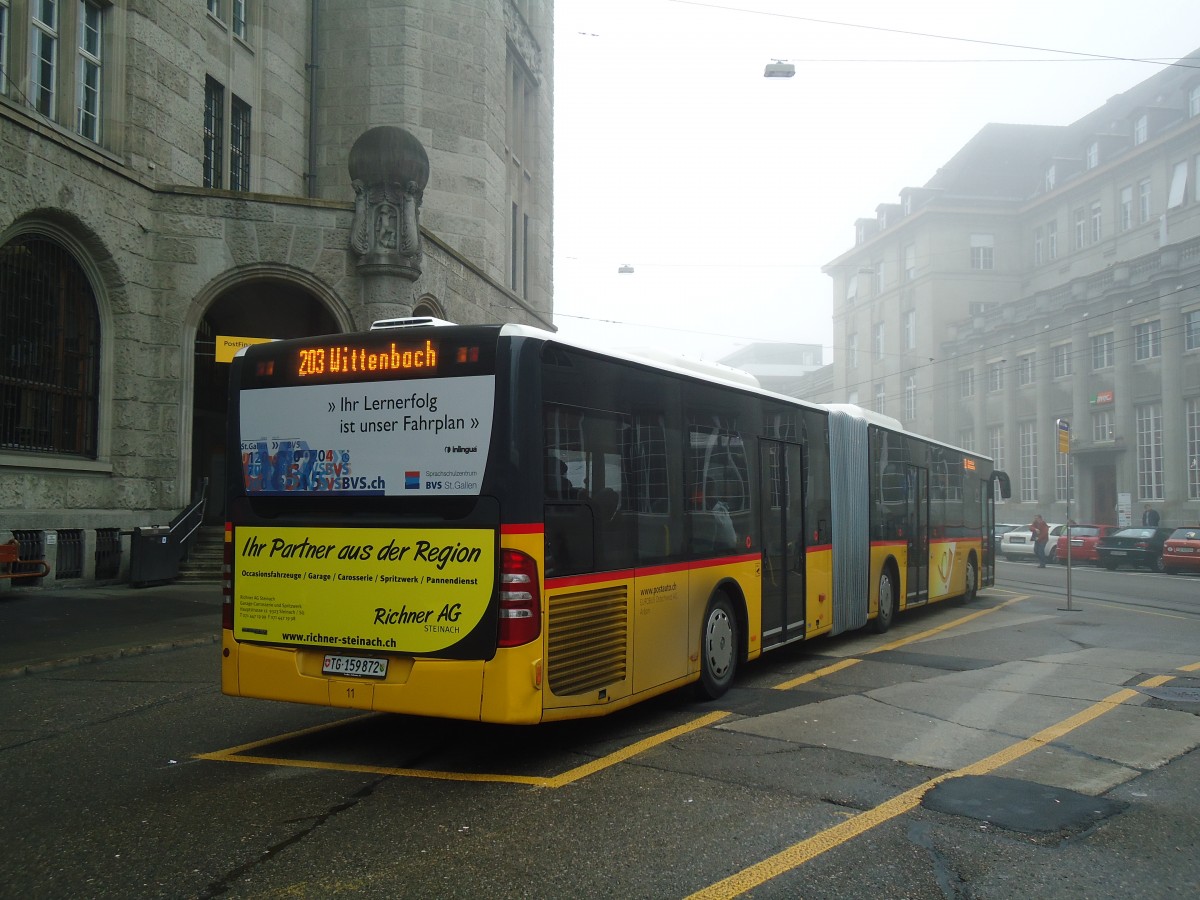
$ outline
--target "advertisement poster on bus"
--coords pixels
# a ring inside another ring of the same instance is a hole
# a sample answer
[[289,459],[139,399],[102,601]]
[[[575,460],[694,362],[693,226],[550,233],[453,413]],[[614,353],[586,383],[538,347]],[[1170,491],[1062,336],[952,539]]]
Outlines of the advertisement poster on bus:
[[434,656],[467,638],[487,613],[494,589],[496,535],[492,529],[303,528],[242,526],[234,531],[234,635],[240,640]]
[[494,375],[453,378],[310,385],[243,390],[240,396],[240,420],[242,477],[248,494],[328,493],[383,496],[478,495],[490,444],[494,402]]

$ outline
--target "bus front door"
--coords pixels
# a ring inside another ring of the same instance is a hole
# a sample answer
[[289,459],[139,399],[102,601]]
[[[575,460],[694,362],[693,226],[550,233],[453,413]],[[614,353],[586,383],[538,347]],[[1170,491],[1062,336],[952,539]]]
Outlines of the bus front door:
[[805,632],[805,561],[802,477],[802,449],[799,445],[764,439],[760,445],[760,506],[762,518],[762,572],[761,585],[762,607],[762,645],[764,649],[801,638]]
[[912,466],[907,466],[907,555],[907,587],[906,594],[908,607],[928,600],[929,550],[928,529],[928,505],[929,499],[928,470]]

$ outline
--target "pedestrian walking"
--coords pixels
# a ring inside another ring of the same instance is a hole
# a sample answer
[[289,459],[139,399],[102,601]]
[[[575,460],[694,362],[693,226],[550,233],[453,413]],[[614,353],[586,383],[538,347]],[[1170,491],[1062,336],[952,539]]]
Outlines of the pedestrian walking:
[[1046,554],[1045,550],[1049,535],[1049,527],[1040,513],[1035,515],[1034,519],[1030,526],[1036,556],[1039,568],[1046,568]]
[[1158,526],[1160,519],[1160,514],[1148,504],[1145,504],[1142,519],[1143,526],[1152,527]]

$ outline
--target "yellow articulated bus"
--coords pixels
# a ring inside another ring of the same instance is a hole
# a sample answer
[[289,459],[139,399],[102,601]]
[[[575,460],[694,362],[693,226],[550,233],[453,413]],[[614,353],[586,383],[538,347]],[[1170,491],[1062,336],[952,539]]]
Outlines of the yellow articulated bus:
[[907,433],[893,420],[852,407],[827,407],[764,391],[750,379],[577,346],[525,325],[457,326],[405,320],[379,323],[370,332],[259,344],[240,351],[231,369],[222,687],[228,695],[499,723],[533,723],[607,713],[690,683],[710,699],[726,692],[740,665],[775,647],[868,626],[883,632],[905,608],[974,593],[994,580],[992,536],[995,492],[1007,497],[1009,480],[983,456]]

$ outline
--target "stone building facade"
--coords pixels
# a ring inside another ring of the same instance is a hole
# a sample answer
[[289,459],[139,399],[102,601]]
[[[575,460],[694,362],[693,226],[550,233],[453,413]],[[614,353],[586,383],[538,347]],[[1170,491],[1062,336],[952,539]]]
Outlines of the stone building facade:
[[[416,313],[467,323],[511,321],[551,327],[553,0],[309,0],[124,0],[70,4],[1,0],[0,15],[0,350],[0,542],[13,533],[25,544],[38,541],[53,570],[42,585],[82,578],[121,579],[131,528],[165,524],[192,503],[207,478],[207,520],[219,521],[227,366],[216,359],[217,337],[284,338],[366,328],[375,319]],[[410,221],[405,260],[370,253],[355,237],[356,217],[366,213],[399,227]],[[56,565],[56,547],[71,546],[71,565]],[[351,156],[356,146],[367,153],[355,180]],[[426,178],[419,185],[411,167],[424,154]]]
[[[1079,522],[1116,523],[1129,515],[1137,523],[1146,504],[1159,511],[1164,524],[1200,523],[1200,77],[1195,66],[1200,53],[1185,58],[1068,126],[987,125],[922,187],[902,190],[899,203],[880,205],[874,217],[857,221],[855,246],[824,267],[834,282],[834,397],[892,414],[912,429],[991,456],[1012,476],[1014,497],[996,511],[999,520],[1024,523],[1038,510],[1050,521],[1064,521],[1068,513]],[[1069,453],[1059,453],[1060,422],[1069,428]]]

